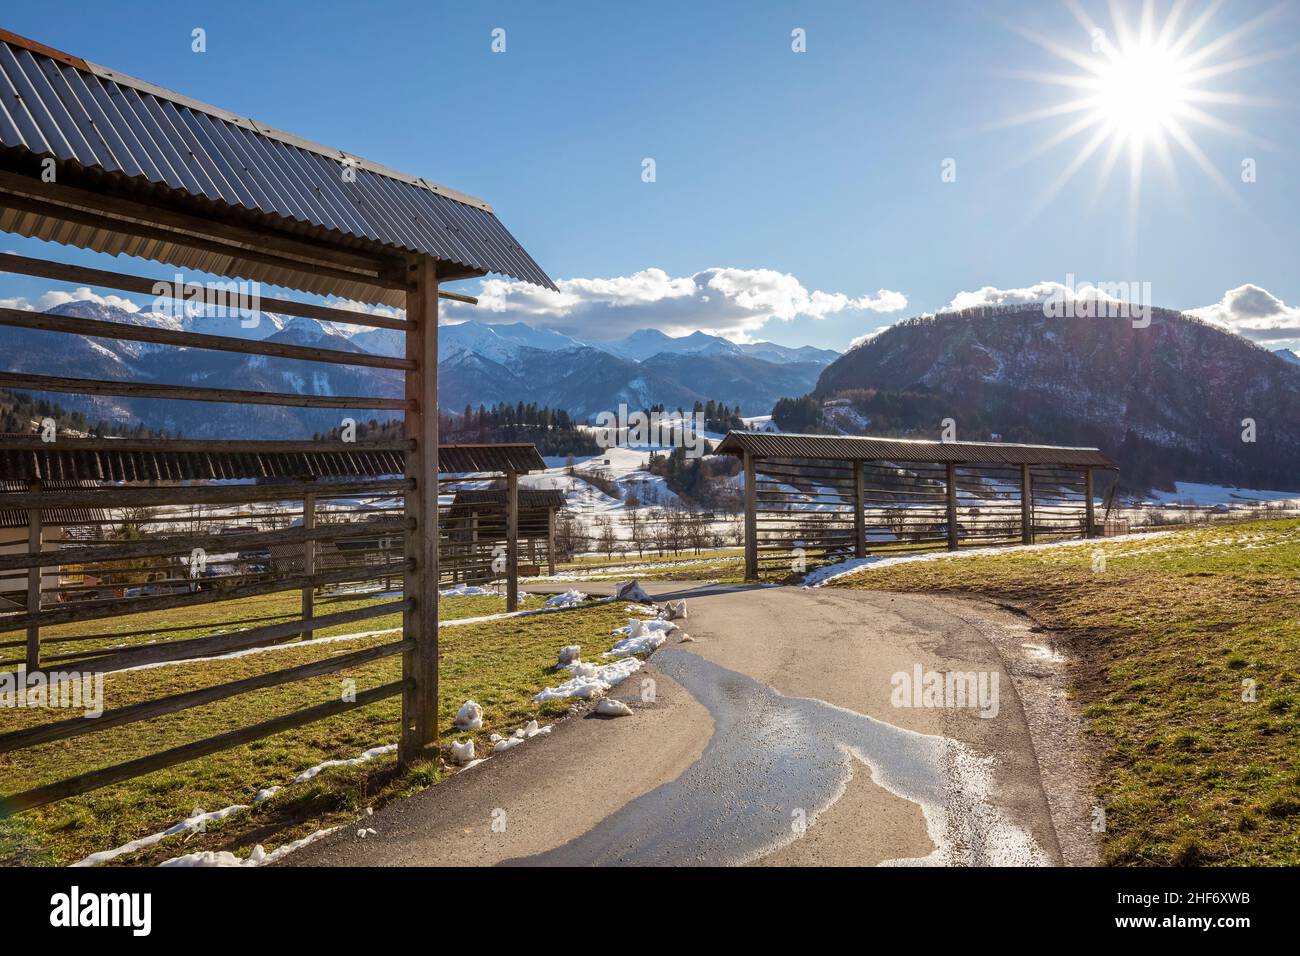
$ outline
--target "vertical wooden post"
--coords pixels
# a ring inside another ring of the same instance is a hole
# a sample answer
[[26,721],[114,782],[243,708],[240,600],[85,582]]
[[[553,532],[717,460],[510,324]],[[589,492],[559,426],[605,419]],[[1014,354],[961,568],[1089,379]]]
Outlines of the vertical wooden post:
[[756,470],[752,453],[746,452],[744,456],[744,510],[745,552],[745,580],[755,582],[758,578],[758,565],[756,507]]
[[548,507],[547,528],[547,559],[548,575],[554,576],[555,572],[555,548],[556,514],[555,509]]
[[[41,603],[43,567],[38,565],[29,569],[27,585],[27,610],[30,615],[40,611]],[[43,546],[42,535],[42,512],[38,507],[28,510],[28,552],[31,556],[40,554]],[[26,630],[26,669],[37,670],[40,666],[40,625],[32,624]],[[40,492],[42,487],[40,482],[33,482],[28,486],[32,492]]]
[[506,551],[507,611],[512,612],[518,610],[518,567],[519,563],[518,544],[518,475],[514,472],[508,472],[506,476],[507,485],[506,492]]
[[414,520],[414,529],[405,535],[405,553],[409,565],[404,577],[404,598],[413,602],[415,607],[404,614],[404,636],[415,644],[403,657],[403,677],[408,683],[402,695],[402,729],[398,755],[403,763],[411,761],[436,740],[438,695],[438,532],[438,434],[437,359],[438,283],[435,259],[423,255],[409,260],[406,318],[413,326],[407,330],[405,356],[415,364],[405,377],[405,398],[414,405],[404,418],[404,436],[415,444],[406,454],[406,475],[415,485],[405,496],[405,514]]
[[[316,526],[316,494],[308,490],[303,497],[303,527],[305,532],[311,532]],[[308,538],[303,545],[303,575],[309,579],[316,574],[316,543]],[[304,620],[314,617],[314,586],[310,581],[304,585],[301,595],[301,613]],[[312,640],[313,631],[304,631],[301,640]]]
[[1021,468],[1021,504],[1022,544],[1032,544],[1034,539],[1033,530],[1033,494],[1031,473],[1029,464],[1023,464]]
[[1094,473],[1091,467],[1084,468],[1085,480],[1085,538],[1091,538],[1095,536],[1094,527],[1095,517],[1094,494]]
[[862,558],[866,557],[865,500],[864,473],[863,462],[856,459],[853,464],[854,500],[854,558]]
[[946,510],[947,532],[947,550],[954,551],[959,550],[959,539],[957,499],[956,465],[949,462],[946,466]]

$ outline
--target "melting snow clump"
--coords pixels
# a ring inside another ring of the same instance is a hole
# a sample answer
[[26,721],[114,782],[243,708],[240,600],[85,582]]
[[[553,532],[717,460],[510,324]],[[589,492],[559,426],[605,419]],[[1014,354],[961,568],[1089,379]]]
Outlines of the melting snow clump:
[[545,601],[545,606],[559,608],[572,608],[577,606],[587,599],[587,595],[575,589],[571,589],[563,593],[555,595]]
[[672,621],[658,619],[649,621],[643,620],[630,620],[626,627],[616,629],[613,633],[626,635],[623,640],[618,641],[611,650],[603,655],[607,657],[621,655],[649,653],[663,644],[668,634],[679,627]]
[[453,741],[451,745],[451,751],[452,761],[459,765],[464,765],[475,759],[475,750],[473,740],[463,741]]
[[595,708],[595,713],[599,715],[612,717],[625,716],[630,716],[634,713],[626,703],[610,698],[604,698],[599,701]]
[[641,586],[637,580],[633,580],[619,586],[615,594],[615,599],[647,604],[652,603],[652,598]]
[[456,726],[462,730],[471,730],[480,729],[483,725],[483,711],[480,705],[472,700],[467,700],[459,709],[456,719]]
[[580,645],[566,645],[560,649],[557,669],[563,668],[580,661],[581,653],[581,649]]

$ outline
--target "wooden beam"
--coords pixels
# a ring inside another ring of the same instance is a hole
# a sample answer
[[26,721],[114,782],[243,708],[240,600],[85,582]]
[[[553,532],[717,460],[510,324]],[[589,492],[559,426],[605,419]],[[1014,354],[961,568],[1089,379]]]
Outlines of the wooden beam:
[[320,454],[331,453],[356,454],[377,451],[405,452],[413,448],[413,443],[404,439],[396,440],[351,442],[327,441],[225,440],[69,437],[59,436],[56,443],[47,442],[37,435],[5,435],[4,450],[28,450],[65,452],[106,451],[129,453],[140,452],[163,455],[182,453],[216,454],[225,453],[248,454]]
[[1094,472],[1092,467],[1084,468],[1085,480],[1085,538],[1095,538]]
[[[28,570],[27,593],[27,610],[29,614],[39,613],[41,605],[42,583],[42,567],[34,566]],[[42,548],[42,511],[38,508],[30,508],[28,512],[28,556],[40,555]],[[40,668],[40,624],[34,620],[27,628],[26,637],[26,667],[30,672]],[[29,487],[31,493],[40,494],[41,486],[40,482],[32,482]]]
[[864,475],[861,461],[853,461],[854,500],[854,558],[862,558],[866,557],[865,496]]
[[743,458],[744,474],[744,521],[745,543],[745,581],[756,581],[758,577],[758,561],[756,507],[756,472],[754,459],[752,453],[746,451]]
[[[170,505],[237,504],[258,502],[299,500],[306,491],[305,482],[282,480],[255,484],[131,487],[108,487],[37,492],[0,493],[0,508],[11,510],[74,508],[142,508]],[[382,497],[402,494],[413,487],[411,480],[404,478],[330,482],[328,496],[370,495]]]
[[406,650],[406,642],[399,641],[283,669],[129,705],[105,711],[93,720],[79,716],[56,722],[0,734],[0,753],[10,752],[32,746],[75,737],[166,715],[253,691],[337,672],[399,654]]
[[[200,285],[201,300],[190,299],[186,293],[186,301],[201,301],[205,305],[248,311],[258,310],[344,324],[405,331],[409,325],[404,319],[262,296],[254,298]],[[78,283],[155,296],[175,297],[166,292],[158,292],[160,286],[174,291],[177,279],[157,279],[56,262],[4,252],[0,257],[0,271]],[[448,292],[439,295],[477,305],[477,298]]]
[[955,551],[959,549],[960,538],[958,526],[956,464],[948,463],[945,468],[946,474],[946,496],[947,544],[948,550]]
[[[44,201],[54,207],[102,211],[105,215],[124,221],[128,227],[122,231],[131,233],[130,225],[153,224],[169,235],[169,241],[185,244],[191,239],[209,240],[227,251],[255,253],[244,258],[256,258],[256,249],[272,250],[299,270],[321,272],[329,265],[354,272],[353,278],[369,279],[393,268],[398,256],[390,258],[340,246],[295,237],[263,224],[235,222],[212,215],[194,215],[143,200],[115,195],[103,189],[92,190],[62,183],[45,183],[37,176],[0,169],[0,197]],[[395,273],[372,284],[400,287],[402,279]]]
[[509,471],[506,475],[506,596],[507,612],[518,611],[518,567],[519,563],[518,542],[518,474]]
[[125,397],[166,399],[225,403],[337,409],[345,408],[403,410],[408,407],[408,402],[402,399],[359,396],[332,396],[149,384],[131,381],[81,379],[7,372],[0,372],[0,387],[28,391],[51,391],[67,393],[112,395]]
[[1033,521],[1033,486],[1030,466],[1024,463],[1021,467],[1021,534],[1023,544],[1032,544],[1034,540]]
[[14,327],[174,346],[342,365],[404,370],[409,367],[407,360],[357,351],[347,351],[167,329],[4,308],[0,308],[0,325]]
[[[0,206],[35,215],[68,222],[98,230],[121,233],[229,257],[230,261],[210,271],[214,274],[237,276],[243,273],[235,265],[235,260],[241,259],[287,271],[306,273],[351,283],[359,283],[392,290],[403,290],[402,284],[368,271],[360,272],[262,251],[256,245],[242,246],[211,238],[207,234],[197,235],[150,224],[153,220],[138,221],[30,197],[0,190]],[[246,234],[242,241],[257,243],[266,238],[256,231]]]
[[423,255],[409,260],[406,316],[415,323],[415,330],[406,336],[406,358],[414,363],[405,380],[406,415],[404,421],[404,437],[415,442],[413,451],[408,451],[406,475],[414,487],[405,497],[406,515],[414,520],[415,530],[407,535],[405,544],[408,567],[404,581],[404,594],[414,605],[404,617],[404,636],[413,643],[403,658],[404,689],[399,754],[404,765],[414,760],[436,741],[438,694],[438,433],[437,362],[438,278],[436,261]]
[[[309,580],[316,574],[316,546],[310,535],[316,528],[316,500],[314,492],[307,492],[303,498],[303,520],[302,529],[304,533],[303,550],[303,574]],[[314,616],[314,586],[309,582],[303,588],[301,594],[301,616],[304,621],[309,620]],[[311,639],[313,632],[309,630],[304,632],[304,639]]]
[[400,693],[406,688],[404,680],[360,691],[353,700],[338,699],[287,714],[247,727],[182,745],[156,754],[90,772],[0,799],[0,817],[40,806],[169,767],[279,733],[358,708]]
[[555,573],[555,543],[556,521],[556,512],[554,508],[548,509],[547,532],[547,561],[548,575],[552,577]]

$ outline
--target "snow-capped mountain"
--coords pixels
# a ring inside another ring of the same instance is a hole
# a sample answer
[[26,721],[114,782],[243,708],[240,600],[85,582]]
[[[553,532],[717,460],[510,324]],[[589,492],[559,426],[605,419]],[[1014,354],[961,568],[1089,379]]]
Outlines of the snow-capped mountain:
[[1293,364],[1300,365],[1300,354],[1293,350],[1285,348],[1277,348],[1273,353],[1285,361]]
[[685,336],[672,337],[656,329],[641,329],[622,339],[593,344],[620,357],[641,362],[660,354],[744,355],[778,364],[801,363],[828,364],[840,356],[836,351],[808,346],[793,348],[767,342],[751,343],[735,343],[725,338],[698,331]]

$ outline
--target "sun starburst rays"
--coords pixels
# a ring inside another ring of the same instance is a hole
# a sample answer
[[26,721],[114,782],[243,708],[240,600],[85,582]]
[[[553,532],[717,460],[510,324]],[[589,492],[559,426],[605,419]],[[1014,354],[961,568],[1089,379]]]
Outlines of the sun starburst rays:
[[1095,22],[1077,0],[1066,0],[1066,5],[1083,32],[1084,42],[1064,42],[1014,24],[1012,28],[1065,65],[1057,70],[1019,71],[1010,74],[1030,82],[1067,91],[1059,102],[1009,117],[995,125],[999,128],[1055,121],[1061,124],[1022,158],[1026,162],[1068,143],[1072,155],[1064,170],[1052,181],[1036,206],[1045,207],[1095,156],[1100,174],[1093,197],[1096,202],[1123,156],[1127,156],[1132,212],[1137,203],[1147,156],[1153,157],[1172,187],[1177,188],[1177,165],[1180,157],[1197,167],[1222,192],[1236,198],[1227,180],[1197,141],[1197,133],[1212,133],[1266,146],[1270,145],[1219,114],[1230,108],[1276,105],[1270,102],[1216,86],[1225,78],[1288,54],[1294,50],[1239,51],[1240,42],[1279,14],[1277,7],[1219,34],[1211,36],[1211,27],[1222,0],[1215,0],[1191,15],[1188,0],[1176,0],[1158,23],[1154,0],[1145,0],[1136,18],[1127,18],[1118,0],[1110,0],[1106,27]]

